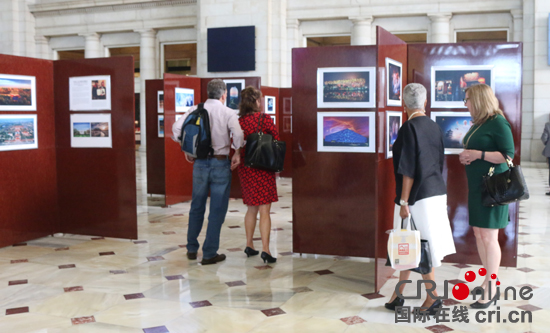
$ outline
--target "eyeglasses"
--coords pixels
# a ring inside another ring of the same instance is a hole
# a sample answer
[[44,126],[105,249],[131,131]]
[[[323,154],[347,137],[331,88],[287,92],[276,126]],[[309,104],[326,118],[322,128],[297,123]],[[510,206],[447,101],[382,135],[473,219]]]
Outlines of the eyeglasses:
[[468,98],[464,98],[463,101],[465,105],[466,103],[469,99],[470,98]]

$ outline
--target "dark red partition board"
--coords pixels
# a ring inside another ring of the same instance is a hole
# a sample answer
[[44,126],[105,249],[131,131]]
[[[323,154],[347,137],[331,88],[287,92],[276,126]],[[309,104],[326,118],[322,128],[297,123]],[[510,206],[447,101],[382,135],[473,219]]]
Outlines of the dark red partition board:
[[147,149],[147,193],[164,195],[166,194],[165,175],[165,142],[163,137],[158,137],[158,116],[165,113],[158,113],[157,92],[164,89],[164,80],[146,80],[146,127]]
[[[60,232],[98,236],[137,239],[136,184],[134,123],[135,119],[134,98],[134,64],[132,56],[108,58],[54,61],[54,71],[56,118],[57,167],[60,213]],[[89,75],[111,75],[111,110],[92,112],[77,112],[69,110],[69,78]],[[111,117],[112,148],[70,148],[70,114],[110,113]]]
[[0,247],[41,237],[57,232],[58,224],[57,178],[56,167],[55,132],[55,119],[53,89],[53,65],[52,61],[0,54],[0,74],[34,76],[36,80],[36,111],[0,111],[0,115],[37,115],[37,127],[38,149],[0,151]]
[[[376,254],[376,258],[385,260],[376,260],[376,289],[379,290],[391,275],[384,266],[387,255],[387,244],[388,236],[385,232],[393,228],[393,224],[395,189],[395,182],[393,164],[393,158],[386,159],[385,148],[386,150],[386,111],[396,111],[403,112],[403,106],[386,106],[387,86],[389,83],[387,79],[386,64],[386,58],[392,59],[402,64],[401,78],[403,88],[407,82],[407,44],[397,37],[380,27],[377,27],[378,63],[377,97],[378,113],[377,131],[378,135],[378,147],[377,152],[378,158],[377,181],[377,191],[378,195],[377,208]],[[404,114],[403,120],[407,120]]]
[[341,153],[317,151],[317,111],[344,111],[348,112],[371,111],[375,109],[317,109],[317,69],[321,67],[377,67],[377,46],[344,46],[342,47],[310,48],[296,48],[292,50],[293,129],[293,251],[299,253],[368,257],[375,257],[376,217],[376,201],[377,153]]
[[[230,198],[242,198],[242,191],[237,171],[235,170],[232,174],[231,188],[230,193]],[[262,88],[261,87],[261,77],[226,77],[217,79],[230,80],[245,79],[245,86],[252,86],[258,89]],[[207,92],[207,85],[211,80],[216,78],[202,78],[201,81],[202,90],[201,101],[205,102],[208,97]],[[232,157],[233,152],[232,150],[231,155]]]
[[165,181],[166,193],[166,206],[173,205],[182,202],[191,200],[192,196],[193,165],[186,160],[179,144],[172,140],[172,127],[175,121],[175,114],[183,115],[185,113],[175,113],[175,87],[185,88],[194,90],[194,104],[199,104],[202,91],[200,78],[186,76],[173,74],[164,74],[164,89],[165,93],[164,100],[164,116],[165,136],[164,140],[165,150],[165,171],[166,177]]
[[[511,123],[515,147],[515,154],[514,163],[519,164],[521,153],[521,113],[522,91],[522,43],[463,43],[459,44],[440,44],[408,45],[409,78],[425,85],[428,91],[428,114],[432,111],[467,111],[466,107],[449,109],[431,108],[430,101],[430,79],[432,66],[468,65],[494,65],[494,81],[495,93],[498,99],[507,119]],[[469,226],[468,219],[466,178],[464,167],[459,163],[458,155],[447,155],[445,173],[447,183],[449,214],[453,231],[457,254],[446,257],[446,262],[456,262],[468,264],[480,264],[472,228]],[[517,237],[518,209],[517,204],[510,204],[510,217],[511,221],[505,229],[500,232],[499,239],[502,250],[501,266],[515,267],[517,263]]]
[[279,91],[279,99],[278,103],[279,105],[278,109],[279,115],[278,119],[281,139],[283,141],[286,143],[287,150],[285,155],[284,170],[280,174],[281,177],[292,177],[292,152],[293,146],[292,131],[292,88],[281,88]]

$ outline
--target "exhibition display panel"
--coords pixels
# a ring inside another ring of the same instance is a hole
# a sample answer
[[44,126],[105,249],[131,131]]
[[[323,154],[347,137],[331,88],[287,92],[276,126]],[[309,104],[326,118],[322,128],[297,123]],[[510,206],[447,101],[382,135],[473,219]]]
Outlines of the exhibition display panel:
[[[444,176],[447,186],[449,215],[457,253],[446,257],[445,261],[466,264],[480,264],[472,228],[468,222],[466,175],[464,166],[459,163],[457,154],[463,149],[460,138],[471,124],[462,101],[465,89],[473,84],[484,83],[493,87],[501,108],[511,125],[516,151],[513,163],[520,164],[522,43],[407,44],[382,28],[377,27],[377,44],[373,46],[349,46],[293,49],[293,63],[291,127],[301,129],[292,133],[293,193],[293,252],[330,255],[374,258],[374,275],[367,267],[365,275],[373,278],[374,288],[377,292],[394,271],[386,266],[388,230],[393,228],[395,185],[392,154],[392,146],[401,125],[407,118],[403,108],[402,91],[406,84],[414,82],[423,84],[428,92],[427,114],[441,127],[446,136]],[[502,249],[502,266],[515,267],[517,263],[518,203],[509,205],[510,223],[500,232],[499,239]],[[364,74],[368,67],[375,67],[375,87],[367,83],[371,77]],[[367,96],[375,95],[376,104],[368,108]],[[376,122],[374,129],[366,130],[371,121]],[[280,101],[283,106],[282,117],[286,116],[284,101]],[[444,129],[450,122],[454,125],[452,129]],[[329,73],[337,73],[339,77],[330,77]]]
[[146,106],[146,133],[147,151],[146,155],[147,173],[147,194],[165,195],[166,191],[165,176],[165,145],[164,138],[158,136],[158,115],[164,115],[164,80],[146,80],[145,104]]
[[98,236],[137,239],[134,125],[134,96],[133,59],[129,57],[55,61],[0,55],[0,107],[0,149],[0,168],[4,174],[0,181],[0,200],[4,203],[0,212],[0,247],[61,232]]
[[[456,117],[463,117],[468,110],[463,106],[464,90],[469,86],[478,82],[490,85],[493,89],[507,120],[511,126],[515,148],[514,164],[519,165],[521,154],[521,114],[522,92],[522,43],[512,42],[508,43],[475,43],[408,45],[408,65],[409,79],[424,85],[428,91],[427,116],[437,117],[442,112],[452,112]],[[446,262],[457,262],[471,264],[481,264],[477,251],[473,231],[468,222],[467,189],[465,185],[467,181],[464,167],[460,162],[454,145],[459,144],[465,131],[458,126],[454,126],[453,133],[458,133],[456,142],[449,141],[446,145],[445,167],[444,174],[446,179],[448,196],[448,210],[457,253],[446,257]],[[517,242],[519,214],[518,203],[509,204],[510,223],[499,234],[499,241],[502,251],[501,266],[517,267]],[[463,127],[465,118],[459,118]],[[448,132],[450,128],[445,128],[444,133]]]
[[285,156],[284,169],[280,174],[281,177],[287,177],[291,178],[293,174],[292,171],[292,149],[293,145],[292,130],[293,130],[292,123],[292,88],[280,88],[279,91],[278,109],[279,114],[278,119],[279,126],[278,127],[280,132],[281,140],[285,142],[287,147]]

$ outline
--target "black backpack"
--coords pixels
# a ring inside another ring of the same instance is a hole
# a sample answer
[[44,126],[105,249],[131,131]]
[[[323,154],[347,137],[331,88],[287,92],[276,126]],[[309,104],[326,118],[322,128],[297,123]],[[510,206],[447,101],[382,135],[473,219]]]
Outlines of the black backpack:
[[181,143],[181,147],[182,151],[194,158],[203,159],[213,155],[210,124],[208,112],[204,108],[204,104],[200,103],[198,108],[190,113],[184,122],[182,127],[180,136],[178,138]]

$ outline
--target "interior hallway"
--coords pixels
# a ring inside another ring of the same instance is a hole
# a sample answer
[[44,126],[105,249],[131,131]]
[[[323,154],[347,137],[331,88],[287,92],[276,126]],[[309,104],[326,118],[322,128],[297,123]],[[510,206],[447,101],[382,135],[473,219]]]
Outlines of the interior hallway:
[[[546,238],[550,233],[550,197],[543,195],[548,189],[548,170],[545,164],[527,163],[523,165],[532,198],[521,205],[518,268],[502,268],[499,275],[503,287],[530,284],[535,290],[532,300],[499,301],[501,317],[505,318],[510,311],[532,310],[533,323],[475,323],[473,310],[469,310],[470,323],[449,322],[437,324],[434,319],[425,323],[395,324],[394,313],[382,308],[395,287],[396,279],[390,279],[382,288],[379,295],[373,295],[374,264],[370,259],[292,254],[292,187],[290,179],[278,179],[279,202],[272,205],[272,254],[278,258],[277,264],[265,265],[258,256],[247,259],[244,253],[245,241],[243,220],[246,209],[241,200],[231,200],[218,251],[227,255],[227,260],[216,265],[202,266],[196,261],[188,261],[185,255],[186,230],[189,202],[162,209],[160,196],[148,197],[145,192],[145,155],[137,152],[139,239],[134,241],[67,234],[43,238],[0,249],[0,332],[232,332],[410,332],[546,332],[550,324],[550,243]],[[478,271],[478,266],[446,264],[435,272],[439,287],[447,279],[452,283],[464,282],[465,271]],[[445,306],[468,305],[472,301],[466,300],[460,304],[453,299],[445,300]],[[407,301],[405,305],[420,306],[422,300]],[[257,227],[256,249],[262,248]],[[414,295],[413,287],[408,287],[405,294]],[[413,280],[421,276],[412,273]],[[478,286],[475,281],[468,286]]]

